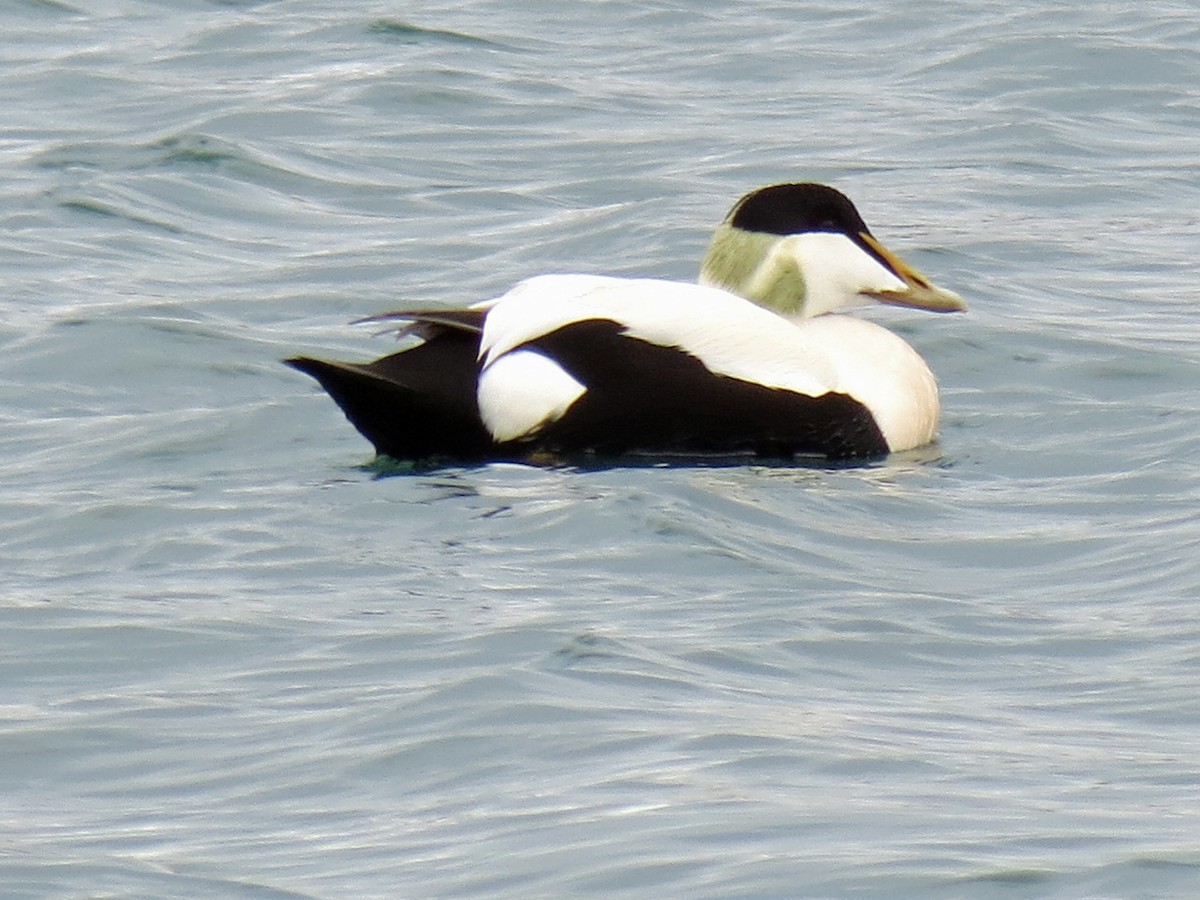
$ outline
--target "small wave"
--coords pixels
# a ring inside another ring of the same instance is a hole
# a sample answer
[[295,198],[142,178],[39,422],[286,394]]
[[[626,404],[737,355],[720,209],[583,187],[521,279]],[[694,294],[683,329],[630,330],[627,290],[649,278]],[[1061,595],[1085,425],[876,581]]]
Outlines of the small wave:
[[368,23],[367,32],[393,42],[406,43],[443,42],[510,50],[511,48],[488,39],[452,30],[432,28],[417,25],[397,19],[381,18]]
[[147,226],[174,234],[184,234],[186,230],[169,222],[150,217],[126,208],[92,198],[80,197],[65,197],[57,201],[58,205],[65,209],[79,211],[95,215],[123,220],[134,224]]
[[136,171],[181,164],[197,164],[215,166],[230,162],[257,162],[246,149],[232,142],[196,132],[182,132],[145,143],[99,142],[93,141],[65,144],[45,151],[36,158],[35,165],[43,169],[65,169],[82,168],[107,170]]

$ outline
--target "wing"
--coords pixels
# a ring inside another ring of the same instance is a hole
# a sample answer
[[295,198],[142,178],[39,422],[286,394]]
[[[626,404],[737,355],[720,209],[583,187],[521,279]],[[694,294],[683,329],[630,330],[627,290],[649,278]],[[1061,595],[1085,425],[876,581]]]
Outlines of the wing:
[[405,336],[412,335],[428,340],[446,331],[457,331],[478,335],[482,333],[487,308],[468,308],[463,309],[407,310],[390,311],[355,320],[350,324],[386,324],[379,333],[393,333],[398,339]]

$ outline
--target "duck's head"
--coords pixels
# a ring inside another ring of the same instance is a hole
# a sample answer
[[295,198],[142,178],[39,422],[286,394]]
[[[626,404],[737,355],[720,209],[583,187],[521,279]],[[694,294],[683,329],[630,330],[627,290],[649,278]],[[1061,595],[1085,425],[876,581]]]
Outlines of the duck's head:
[[757,190],[740,199],[714,234],[701,269],[700,282],[728,290],[761,305],[789,315],[809,317],[873,301],[942,312],[965,310],[967,305],[957,294],[937,287],[880,243],[870,232],[852,202],[845,195],[829,186],[811,183],[778,184]]

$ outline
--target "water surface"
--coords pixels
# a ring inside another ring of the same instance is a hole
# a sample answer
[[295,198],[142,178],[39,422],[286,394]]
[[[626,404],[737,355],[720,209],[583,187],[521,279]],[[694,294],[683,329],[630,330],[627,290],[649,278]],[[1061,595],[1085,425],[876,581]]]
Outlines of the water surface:
[[[8,896],[691,896],[1066,897],[1191,896],[1200,880],[1200,552],[1195,248],[1200,234],[1199,26],[1189,3],[1064,10],[974,2],[905,5],[525,3],[74,2],[5,5],[0,114],[0,304],[0,812]],[[349,320],[399,305],[456,304],[495,295],[529,273],[575,271],[693,278],[711,228],[745,190],[781,180],[822,180],[849,192],[880,239],[973,304],[966,317],[866,312],[907,337],[943,383],[945,420],[939,445],[861,468],[749,466],[538,469],[504,464],[381,478],[365,443],[310,381],[277,362],[298,352],[367,359],[390,347]]]

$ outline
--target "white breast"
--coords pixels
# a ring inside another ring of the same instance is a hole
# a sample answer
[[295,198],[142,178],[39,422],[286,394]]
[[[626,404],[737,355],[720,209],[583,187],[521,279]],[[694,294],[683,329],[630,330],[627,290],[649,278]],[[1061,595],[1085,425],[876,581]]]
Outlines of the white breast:
[[895,452],[911,449],[931,442],[936,435],[940,416],[940,400],[935,378],[925,361],[906,341],[887,329],[868,321],[841,315],[827,315],[799,321],[798,326],[820,345],[837,373],[837,389],[856,398],[871,411],[890,448]]

